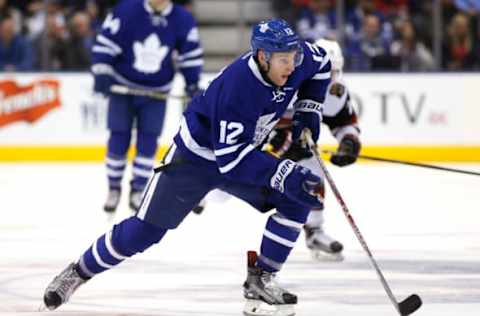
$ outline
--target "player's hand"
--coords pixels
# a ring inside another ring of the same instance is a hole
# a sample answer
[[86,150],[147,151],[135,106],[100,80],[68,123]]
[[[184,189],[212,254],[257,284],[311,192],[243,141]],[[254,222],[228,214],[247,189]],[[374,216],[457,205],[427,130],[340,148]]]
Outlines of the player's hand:
[[271,152],[276,155],[280,157],[286,153],[289,149],[292,143],[292,134],[290,130],[286,129],[277,129],[273,131],[273,136],[269,141],[269,143],[272,147]]
[[303,167],[288,159],[280,161],[278,165],[276,171],[272,177],[270,183],[272,188],[285,194],[290,199],[302,205],[312,208],[319,208],[323,207],[324,191],[324,183],[322,179],[315,175],[308,169]]
[[299,140],[304,129],[308,129],[311,131],[312,139],[316,143],[318,139],[320,134],[320,125],[322,118],[322,104],[318,102],[311,100],[299,100],[294,104],[295,112],[292,119],[292,138],[294,141]]
[[94,76],[94,91],[98,93],[100,93],[107,97],[111,94],[111,93],[110,89],[113,83],[111,76],[105,75],[98,75]]
[[204,92],[204,90],[199,88],[198,84],[190,84],[185,87],[185,92],[187,96],[191,99],[195,96],[195,95],[200,94]]
[[357,159],[361,148],[361,144],[357,136],[350,134],[346,134],[342,139],[337,149],[336,153],[332,154],[330,160],[333,164],[341,167],[349,165],[354,163]]

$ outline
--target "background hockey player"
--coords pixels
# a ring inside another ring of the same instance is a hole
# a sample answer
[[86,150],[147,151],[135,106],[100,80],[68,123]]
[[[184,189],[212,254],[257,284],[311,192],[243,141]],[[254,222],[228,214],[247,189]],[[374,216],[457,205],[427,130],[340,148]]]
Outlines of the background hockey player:
[[[315,43],[328,52],[332,65],[332,80],[328,88],[323,111],[323,123],[326,123],[339,143],[337,153],[331,156],[330,162],[341,167],[349,165],[355,162],[361,147],[359,136],[360,131],[357,124],[357,115],[352,106],[348,91],[342,79],[344,59],[338,42],[322,39]],[[291,159],[312,170],[316,175],[323,176],[316,160],[311,152],[307,147],[305,142],[300,141],[292,142],[292,115],[288,111],[277,126],[270,141],[272,152],[283,158]],[[312,209],[304,227],[307,247],[311,250],[314,259],[343,260],[342,252],[343,248],[342,244],[325,233],[323,207]]]
[[205,92],[193,98],[183,116],[178,133],[164,160],[164,164],[151,179],[139,211],[136,215],[122,221],[109,232],[99,237],[77,262],[70,265],[51,282],[45,291],[44,302],[49,309],[54,309],[66,302],[78,287],[96,275],[115,266],[124,260],[160,241],[168,230],[175,229],[207,193],[214,189],[220,189],[245,201],[261,212],[277,209],[268,218],[262,240],[258,259],[255,252],[249,252],[247,278],[244,284],[244,295],[247,300],[244,313],[255,315],[266,315],[263,305],[275,308],[285,315],[292,315],[297,296],[278,286],[274,281],[275,273],[281,270],[297,240],[311,208],[322,207],[324,187],[322,179],[309,170],[288,159],[279,159],[263,151],[259,147],[284,113],[292,98],[298,93],[298,99],[294,105],[295,110],[293,134],[299,136],[304,129],[309,129],[315,142],[319,137],[322,108],[330,78],[331,64],[324,49],[302,42],[284,20],[271,20],[254,25],[251,38],[252,51],[239,58],[221,72],[210,84]]
[[145,97],[111,94],[110,90],[111,84],[118,84],[139,89],[153,90],[166,93],[170,90],[175,71],[172,52],[177,51],[176,65],[185,78],[187,94],[191,96],[198,90],[198,82],[203,62],[197,26],[193,16],[181,6],[173,4],[168,0],[132,0],[122,2],[114,8],[112,13],[107,16],[102,26],[102,31],[96,38],[96,42],[92,49],[93,57],[94,90],[109,97],[108,118],[108,126],[110,133],[107,148],[106,164],[109,187],[109,192],[104,208],[107,212],[114,212],[120,202],[121,184],[127,162],[127,152],[132,138],[132,129],[136,127],[136,153],[132,170],[133,175],[130,185],[130,207],[134,210],[138,210],[146,183],[151,175],[157,148],[157,140],[162,130],[166,102]]

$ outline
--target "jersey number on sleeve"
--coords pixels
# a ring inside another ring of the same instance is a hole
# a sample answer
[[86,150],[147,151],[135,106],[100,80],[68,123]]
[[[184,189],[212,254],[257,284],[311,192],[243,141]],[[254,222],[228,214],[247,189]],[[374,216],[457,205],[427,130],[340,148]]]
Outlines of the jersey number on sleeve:
[[237,122],[228,122],[224,120],[220,120],[220,135],[219,142],[231,145],[236,143],[237,141],[237,137],[244,131],[244,127],[241,123]]

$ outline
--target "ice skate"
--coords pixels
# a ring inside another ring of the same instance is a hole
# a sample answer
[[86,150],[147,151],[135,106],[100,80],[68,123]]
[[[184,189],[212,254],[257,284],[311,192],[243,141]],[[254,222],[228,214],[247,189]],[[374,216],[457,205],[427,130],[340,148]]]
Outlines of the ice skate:
[[294,307],[297,302],[297,296],[280,287],[275,281],[275,274],[264,271],[256,265],[257,255],[255,251],[248,251],[248,259],[247,280],[243,283],[244,291],[244,295],[246,302],[243,313],[249,316],[290,316],[295,315]]
[[76,290],[79,286],[86,282],[86,280],[82,279],[76,271],[75,268],[75,264],[71,263],[68,267],[57,276],[53,280],[48,286],[45,291],[44,298],[44,302],[46,309],[53,310],[57,308],[61,305],[67,302],[71,296]]
[[137,212],[140,208],[143,198],[143,190],[132,190],[130,191],[129,200],[129,205],[131,209],[133,212]]
[[104,205],[104,211],[108,213],[112,213],[115,212],[119,204],[121,195],[121,190],[119,189],[114,189],[110,188],[108,194],[107,199]]
[[319,261],[342,261],[344,258],[342,253],[343,245],[338,241],[332,238],[326,234],[321,228],[317,227],[312,227],[304,226],[307,247],[310,249],[311,253],[313,259]]

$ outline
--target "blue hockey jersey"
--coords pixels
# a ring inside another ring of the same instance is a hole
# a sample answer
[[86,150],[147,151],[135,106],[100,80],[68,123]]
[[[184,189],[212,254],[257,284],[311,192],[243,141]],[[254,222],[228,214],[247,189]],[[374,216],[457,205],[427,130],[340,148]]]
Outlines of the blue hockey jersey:
[[205,92],[192,100],[184,114],[179,131],[175,137],[175,143],[184,155],[206,167],[216,168],[226,177],[249,184],[270,186],[270,178],[276,169],[278,159],[260,150],[259,146],[271,131],[287,108],[297,92],[299,99],[308,99],[323,103],[330,78],[331,64],[324,50],[313,44],[303,43],[304,57],[302,64],[295,69],[284,86],[276,87],[265,81],[251,53],[244,55],[223,70],[210,84]]
[[92,51],[93,66],[92,71],[94,75],[110,75],[116,82],[129,86],[150,89],[165,92],[169,90],[175,73],[175,64],[173,60],[172,52],[177,51],[176,64],[184,76],[187,85],[197,84],[203,63],[203,51],[200,45],[198,30],[193,16],[181,6],[170,4],[161,13],[156,13],[149,4],[147,0],[129,0],[122,2],[113,9],[112,13],[108,15],[103,24],[101,33],[97,35]]

